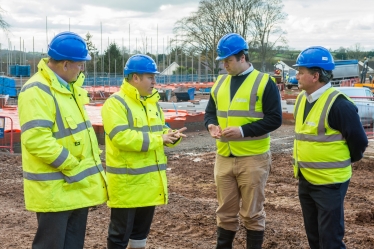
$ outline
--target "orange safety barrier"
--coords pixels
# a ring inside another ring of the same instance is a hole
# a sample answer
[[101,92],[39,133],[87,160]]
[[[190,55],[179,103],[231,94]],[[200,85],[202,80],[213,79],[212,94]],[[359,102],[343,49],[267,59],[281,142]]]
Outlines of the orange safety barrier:
[[[11,117],[7,116],[0,116],[0,118],[4,118],[3,128],[4,130],[3,138],[0,138],[0,148],[8,148],[10,153],[14,153],[13,146],[14,140],[14,134],[16,131],[19,135],[18,138],[18,142],[20,139],[20,135],[21,131],[19,130],[13,130],[13,121]],[[10,130],[6,130],[5,127],[5,121],[7,119],[9,119],[10,123]]]

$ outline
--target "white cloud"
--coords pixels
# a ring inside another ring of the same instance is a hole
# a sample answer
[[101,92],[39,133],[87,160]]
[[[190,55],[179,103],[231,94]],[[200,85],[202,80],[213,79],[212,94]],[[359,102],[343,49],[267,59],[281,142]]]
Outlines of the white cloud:
[[[56,34],[69,29],[69,21],[71,30],[83,36],[88,32],[92,33],[94,45],[100,50],[102,41],[103,50],[107,47],[108,41],[122,45],[122,39],[125,46],[128,47],[129,41],[129,24],[130,26],[130,44],[131,50],[135,49],[136,43],[140,47],[147,37],[147,46],[150,51],[150,42],[152,38],[152,51],[156,52],[157,34],[158,36],[158,51],[161,53],[169,38],[173,37],[173,28],[176,21],[197,10],[198,0],[187,1],[183,0],[105,0],[55,1],[50,5],[50,1],[42,0],[13,0],[1,2],[1,7],[7,11],[3,16],[7,22],[11,24],[11,31],[10,40],[13,48],[19,49],[19,39],[24,40],[26,51],[32,51],[33,43],[33,37],[35,42],[34,46],[36,51],[46,51],[47,46],[47,34],[49,40]],[[368,6],[369,0],[342,1],[338,0],[283,0],[284,6],[284,12],[288,14],[288,18],[282,26],[287,33],[287,38],[289,47],[301,50],[311,45],[319,45],[334,49],[341,47],[349,47],[359,43],[362,49],[369,50],[374,49],[374,14]],[[0,31],[0,41],[2,48],[8,48],[8,41],[3,32]],[[46,31],[46,17],[48,17],[48,35]]]
[[302,49],[312,45],[319,45],[334,49],[341,47],[349,47],[357,43],[361,44],[362,49],[369,50],[374,49],[374,20],[373,13],[368,7],[368,0],[343,1],[339,0],[284,0],[284,11],[289,14],[288,18],[284,26],[288,33],[287,37],[291,48]]

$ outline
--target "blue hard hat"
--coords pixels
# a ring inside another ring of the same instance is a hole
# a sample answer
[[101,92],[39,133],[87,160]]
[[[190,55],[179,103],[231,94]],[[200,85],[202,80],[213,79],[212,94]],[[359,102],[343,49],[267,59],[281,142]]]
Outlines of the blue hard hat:
[[238,34],[234,33],[229,33],[222,37],[219,41],[217,45],[217,49],[216,50],[218,55],[215,60],[222,60],[230,56],[238,53],[243,50],[248,50],[248,45],[244,38]]
[[154,60],[149,56],[141,54],[137,54],[132,56],[127,60],[124,70],[124,75],[125,77],[129,75],[129,74],[136,73],[142,74],[146,73],[155,74],[160,74],[157,70],[157,66]]
[[61,60],[82,61],[86,61],[91,60],[91,56],[89,55],[87,45],[83,38],[77,34],[72,32],[66,32],[62,32],[56,35],[52,40],[48,47],[48,55],[55,60]]
[[299,54],[295,65],[292,66],[299,67],[307,67],[305,68],[317,67],[321,68],[325,70],[333,70],[335,67],[335,65],[333,57],[329,51],[325,48],[320,46],[313,46],[304,50]]

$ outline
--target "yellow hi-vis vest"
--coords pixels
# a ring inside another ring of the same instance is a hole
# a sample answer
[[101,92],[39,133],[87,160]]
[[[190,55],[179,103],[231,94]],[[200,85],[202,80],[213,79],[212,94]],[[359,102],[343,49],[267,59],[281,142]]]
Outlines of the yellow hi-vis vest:
[[328,88],[316,102],[303,123],[306,99],[305,92],[300,93],[296,101],[294,113],[295,121],[295,135],[293,155],[293,161],[294,175],[297,179],[299,169],[307,181],[315,185],[321,185],[338,183],[342,183],[350,179],[352,174],[350,152],[347,144],[344,138],[340,132],[331,128],[328,123],[328,117],[331,107],[338,96],[342,93],[333,88]]
[[115,93],[109,98],[105,102],[102,109],[102,115],[104,127],[106,134],[105,138],[106,146],[106,170],[107,174],[109,199],[107,205],[114,208],[130,208],[151,206],[167,204],[168,198],[166,170],[167,159],[164,153],[162,134],[167,133],[170,128],[166,126],[163,113],[158,103],[160,97],[156,90],[153,90],[153,94],[145,99],[141,97],[137,89],[125,80],[124,80],[119,92]]
[[[233,125],[237,127],[263,119],[262,103],[264,90],[269,79],[269,75],[253,70],[247,77],[237,91],[234,97],[230,101],[230,93],[231,75],[220,75],[212,88],[212,97],[216,103],[218,123],[222,130]],[[246,137],[235,139],[230,139],[223,137],[216,140],[217,149],[217,153],[222,156],[227,157],[231,155],[238,156],[249,156],[262,154],[266,152],[270,149],[270,138],[269,134],[257,137]]]
[[28,80],[22,88],[19,97],[18,107],[21,130],[23,176],[24,180],[24,190],[26,209],[37,212],[54,212],[70,210],[102,204],[107,201],[107,193],[105,179],[105,173],[101,164],[100,153],[96,136],[83,104],[88,103],[87,91],[81,88],[84,80],[84,74],[80,75],[77,81],[71,85],[73,93],[60,84],[55,74],[47,65],[48,59],[42,59],[38,65],[39,71]]

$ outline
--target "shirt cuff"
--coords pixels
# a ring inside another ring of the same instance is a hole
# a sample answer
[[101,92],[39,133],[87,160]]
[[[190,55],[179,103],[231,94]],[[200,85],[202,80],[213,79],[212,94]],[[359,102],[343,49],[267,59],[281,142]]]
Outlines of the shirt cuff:
[[241,136],[244,137],[244,134],[241,126],[238,128],[240,128]]

